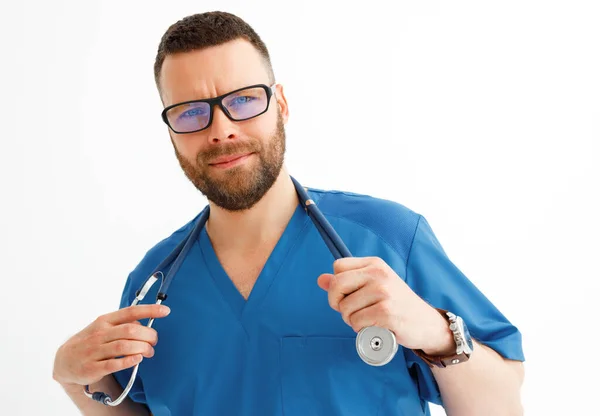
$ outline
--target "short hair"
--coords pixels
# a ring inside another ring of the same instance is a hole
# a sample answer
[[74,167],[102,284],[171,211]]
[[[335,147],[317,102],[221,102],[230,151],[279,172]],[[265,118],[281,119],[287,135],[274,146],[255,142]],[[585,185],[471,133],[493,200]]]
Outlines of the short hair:
[[275,78],[268,50],[264,42],[248,23],[239,17],[230,13],[218,11],[212,11],[188,16],[171,25],[163,35],[159,44],[154,66],[154,74],[156,84],[160,92],[160,78],[163,62],[168,55],[185,52],[189,52],[223,44],[236,39],[245,39],[253,45],[263,58],[268,71],[270,83],[275,83]]

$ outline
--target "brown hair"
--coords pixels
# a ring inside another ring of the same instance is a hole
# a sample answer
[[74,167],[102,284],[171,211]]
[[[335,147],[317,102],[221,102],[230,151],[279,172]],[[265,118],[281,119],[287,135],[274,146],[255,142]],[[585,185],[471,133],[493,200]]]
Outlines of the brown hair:
[[154,67],[155,82],[160,92],[160,78],[162,66],[166,56],[177,53],[194,51],[223,44],[230,41],[241,38],[247,40],[254,46],[264,59],[271,83],[274,83],[274,75],[267,47],[250,25],[237,16],[226,12],[214,11],[188,16],[171,25],[162,37],[159,45]]

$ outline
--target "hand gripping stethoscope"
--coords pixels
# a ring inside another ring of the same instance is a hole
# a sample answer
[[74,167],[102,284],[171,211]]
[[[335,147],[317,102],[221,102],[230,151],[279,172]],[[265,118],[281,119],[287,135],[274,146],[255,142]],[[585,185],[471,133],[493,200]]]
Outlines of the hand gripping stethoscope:
[[[160,278],[161,283],[156,300],[156,304],[161,304],[167,297],[168,288],[190,249],[197,239],[209,216],[209,210],[207,209],[202,212],[190,234],[164,259],[136,293],[136,296],[131,305],[135,305],[142,301],[155,282]],[[398,346],[394,333],[387,329],[373,326],[364,328],[358,332],[356,340],[356,349],[361,359],[366,363],[373,366],[383,366],[392,360],[398,350]],[[327,246],[336,260],[342,258],[353,256],[328,221],[310,198],[305,190],[295,179],[291,177],[300,201]],[[90,392],[87,384],[84,389],[85,394],[90,398],[109,406],[118,406],[128,394],[132,387],[139,367],[139,362],[135,367],[128,383],[122,394],[114,402],[108,394],[101,392]],[[172,266],[165,277],[162,271],[166,269],[172,262]],[[147,326],[151,328],[154,318],[148,320]]]

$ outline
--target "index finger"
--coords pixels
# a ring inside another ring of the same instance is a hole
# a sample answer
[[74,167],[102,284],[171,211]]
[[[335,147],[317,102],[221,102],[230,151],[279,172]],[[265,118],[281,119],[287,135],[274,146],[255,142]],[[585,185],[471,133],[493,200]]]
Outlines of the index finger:
[[334,274],[341,273],[347,271],[354,270],[366,267],[372,264],[372,263],[377,260],[373,257],[344,257],[346,258],[341,258],[334,261],[333,266]]
[[365,286],[368,280],[368,276],[364,273],[362,269],[359,269],[335,274],[331,281],[328,292],[328,298],[330,305],[334,310],[339,311],[339,303],[348,295],[356,291]]
[[136,305],[123,308],[103,316],[105,321],[113,325],[117,325],[148,318],[161,318],[167,316],[170,312],[170,308],[164,305],[150,304],[146,304],[142,305]]

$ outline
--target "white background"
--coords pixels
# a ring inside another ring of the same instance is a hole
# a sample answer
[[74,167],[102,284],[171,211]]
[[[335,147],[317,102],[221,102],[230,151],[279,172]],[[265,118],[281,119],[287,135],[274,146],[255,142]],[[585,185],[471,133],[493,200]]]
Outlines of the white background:
[[523,392],[526,414],[597,414],[598,344],[594,336],[598,326],[600,143],[600,5],[593,1],[539,1],[302,2],[182,1],[174,2],[82,2],[70,1],[2,2],[0,13],[1,64],[0,233],[2,276],[0,367],[0,414],[78,414],[51,376],[56,348],[99,315],[116,309],[126,276],[151,246],[193,217],[206,203],[181,172],[160,116],[161,104],[153,82],[153,62],[160,37],[170,24],[187,15],[217,9],[233,12],[250,22],[270,49],[277,80],[284,85],[291,111],[288,133],[288,168],[305,185],[328,189],[343,189],[395,200],[426,216],[453,261],[486,293],[523,332],[527,377]]

